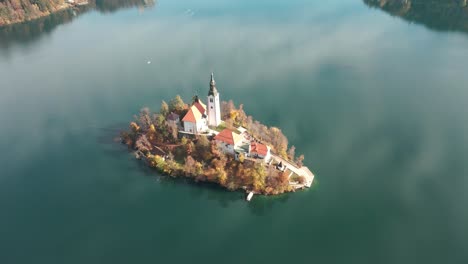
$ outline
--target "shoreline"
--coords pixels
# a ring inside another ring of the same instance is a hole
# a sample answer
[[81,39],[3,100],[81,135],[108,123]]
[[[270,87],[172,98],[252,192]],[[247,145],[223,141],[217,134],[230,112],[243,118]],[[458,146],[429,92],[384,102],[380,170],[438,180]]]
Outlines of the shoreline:
[[[151,165],[152,159],[156,157],[166,161],[165,157],[157,155],[151,155],[149,156],[145,155],[138,150],[130,152],[135,156],[136,160],[138,160],[151,169],[155,170],[163,176],[169,177],[175,179],[184,179],[189,181],[195,184],[201,183],[212,184],[226,191],[231,192],[238,192],[245,193],[247,201],[250,201],[254,195],[267,196],[276,196],[307,189],[312,187],[313,182],[315,177],[305,165],[300,169],[304,169],[310,172],[311,176],[311,180],[304,184],[289,182],[289,184],[292,188],[279,193],[267,193],[263,191],[256,191],[246,186],[241,186],[237,188],[233,189],[226,188],[226,186],[224,186],[217,181],[207,180],[201,180],[194,178],[189,175],[183,174],[178,174],[176,170],[168,171]],[[125,141],[121,141],[121,144],[126,145]],[[179,164],[177,165],[183,166],[183,164]]]
[[54,11],[46,13],[44,13],[40,15],[31,17],[27,19],[20,20],[16,20],[3,24],[0,25],[0,28],[8,26],[18,25],[24,23],[30,22],[43,18],[47,17],[59,12],[74,8],[74,7],[79,6],[85,6],[89,4],[89,3],[79,5],[77,4],[65,3],[57,7]]
[[269,196],[292,192],[311,187],[315,177],[313,173],[303,164],[304,155],[296,155],[294,146],[288,147],[288,140],[278,127],[268,127],[255,120],[244,112],[242,103],[238,109],[232,101],[226,102],[220,102],[213,75],[210,84],[210,91],[207,97],[208,105],[203,104],[199,96],[194,96],[189,104],[185,103],[178,94],[169,104],[162,102],[159,112],[152,112],[147,108],[142,108],[139,114],[134,116],[134,121],[130,123],[129,130],[121,132],[121,142],[134,152],[135,158],[142,161],[149,167],[154,169],[160,173],[175,178],[184,178],[199,182],[213,183],[229,191],[240,191],[245,192],[247,200],[252,199],[253,194]]

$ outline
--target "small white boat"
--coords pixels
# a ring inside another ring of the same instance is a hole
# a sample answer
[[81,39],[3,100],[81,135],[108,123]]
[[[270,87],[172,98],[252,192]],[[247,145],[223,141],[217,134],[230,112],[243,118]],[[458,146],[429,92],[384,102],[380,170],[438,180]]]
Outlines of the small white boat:
[[251,201],[252,198],[254,194],[253,192],[250,192],[247,197],[246,199],[247,201]]

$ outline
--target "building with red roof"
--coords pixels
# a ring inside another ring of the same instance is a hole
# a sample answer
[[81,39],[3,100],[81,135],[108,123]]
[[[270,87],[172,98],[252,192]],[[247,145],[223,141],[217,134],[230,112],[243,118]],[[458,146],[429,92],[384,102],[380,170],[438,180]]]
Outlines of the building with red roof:
[[262,144],[258,142],[252,142],[249,146],[249,155],[252,157],[263,159],[267,162],[271,159],[271,154],[270,147],[266,145]]
[[207,123],[206,116],[201,112],[200,111],[196,105],[195,104],[190,107],[188,111],[185,115],[182,120],[183,122],[184,131],[189,133],[193,133],[195,134],[206,131],[208,127],[207,128]]
[[214,137],[214,141],[215,139],[222,147],[224,152],[228,152],[229,153],[234,154],[235,150],[235,148],[239,146],[242,142],[242,136],[229,129],[224,129],[218,134]]
[[198,96],[195,96],[192,104],[185,116],[182,119],[184,132],[198,134],[196,133],[204,132],[208,130],[208,125],[215,127],[219,126],[221,123],[220,105],[219,94],[216,88],[214,78],[212,73],[210,84],[210,88],[207,99],[208,99],[208,107],[200,100]]

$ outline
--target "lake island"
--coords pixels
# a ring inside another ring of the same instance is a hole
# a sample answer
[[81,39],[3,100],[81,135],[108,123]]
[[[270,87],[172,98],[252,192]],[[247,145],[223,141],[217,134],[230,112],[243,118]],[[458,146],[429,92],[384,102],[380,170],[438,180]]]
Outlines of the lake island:
[[159,112],[153,113],[147,108],[142,108],[134,121],[130,123],[129,130],[121,133],[122,142],[135,152],[135,156],[162,173],[174,177],[185,177],[198,181],[216,183],[232,191],[239,190],[246,190],[249,201],[253,194],[274,195],[311,187],[314,177],[313,173],[303,163],[304,155],[296,156],[294,145],[288,149],[288,140],[278,127],[268,127],[255,120],[244,112],[242,103],[237,109],[232,100],[222,103],[212,72],[206,105],[196,94],[192,99],[190,104],[186,104],[178,95],[168,103],[162,102]]

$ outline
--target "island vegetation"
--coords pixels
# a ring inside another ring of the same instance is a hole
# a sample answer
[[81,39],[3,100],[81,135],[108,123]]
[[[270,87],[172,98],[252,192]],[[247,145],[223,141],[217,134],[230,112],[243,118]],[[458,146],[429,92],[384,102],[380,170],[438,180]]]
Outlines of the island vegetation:
[[[211,182],[216,183],[230,190],[237,190],[241,189],[267,195],[289,192],[299,188],[303,188],[306,183],[306,178],[287,169],[282,169],[273,160],[268,163],[262,162],[243,154],[237,155],[230,155],[224,152],[222,143],[214,139],[214,135],[206,134],[180,134],[180,126],[168,119],[169,115],[185,116],[191,107],[183,101],[179,95],[167,103],[163,101],[158,112],[152,112],[147,108],[143,108],[130,124],[129,130],[121,133],[122,142],[134,151],[137,157],[144,160],[149,166],[164,174],[174,177],[188,177],[197,182]],[[252,140],[268,144],[278,157],[299,168],[303,166],[304,155],[300,155],[296,157],[294,145],[288,149],[288,140],[278,127],[267,127],[246,114],[242,104],[237,108],[232,100],[227,102],[221,102],[221,112],[223,123],[213,130],[220,131],[227,129],[238,132],[238,128],[245,128]],[[195,97],[192,104],[199,99]]]

